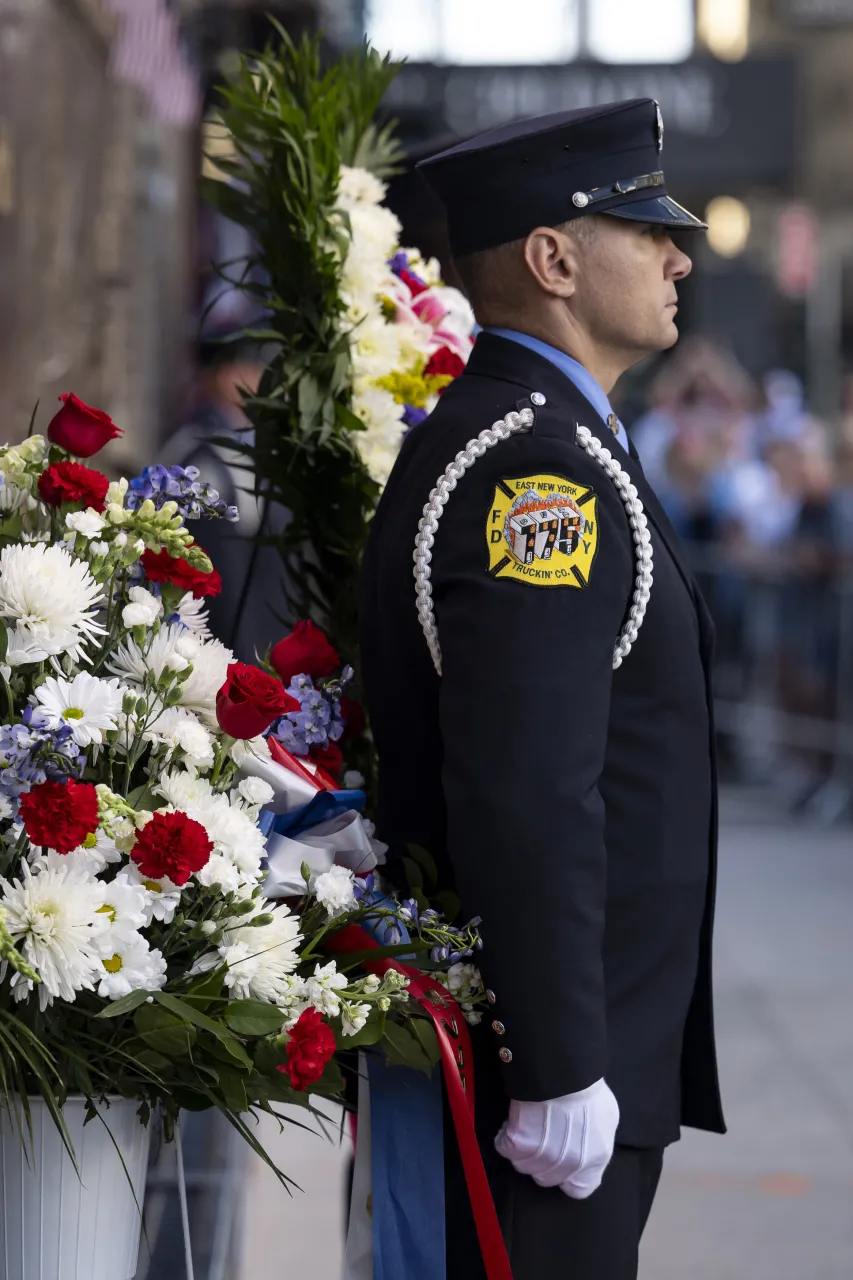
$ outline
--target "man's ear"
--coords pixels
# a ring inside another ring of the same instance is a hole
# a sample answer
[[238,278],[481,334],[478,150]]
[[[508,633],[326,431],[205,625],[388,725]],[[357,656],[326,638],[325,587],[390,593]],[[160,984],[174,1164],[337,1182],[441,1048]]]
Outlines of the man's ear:
[[541,290],[555,297],[570,297],[575,293],[579,263],[577,243],[574,238],[554,228],[538,227],[527,236],[524,246],[524,257],[527,268]]

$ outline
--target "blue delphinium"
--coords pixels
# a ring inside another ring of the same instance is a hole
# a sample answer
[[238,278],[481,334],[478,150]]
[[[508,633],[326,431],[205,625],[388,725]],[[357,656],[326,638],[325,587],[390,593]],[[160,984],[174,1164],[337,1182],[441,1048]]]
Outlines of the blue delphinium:
[[352,668],[346,668],[340,680],[328,682],[324,687],[317,687],[308,675],[296,675],[287,690],[288,694],[299,702],[301,710],[289,712],[272,726],[271,733],[294,755],[307,757],[312,747],[325,750],[331,742],[338,741],[344,733],[345,721],[341,711],[340,701],[343,688],[353,677]]
[[176,501],[179,514],[185,519],[222,518],[231,522],[238,520],[239,514],[236,506],[227,504],[214,487],[199,479],[199,469],[193,466],[186,467],[153,465],[145,468],[141,474],[131,480],[125,501],[127,509],[136,510],[147,500],[151,500],[158,510],[168,501]]
[[66,726],[56,729],[49,728],[43,712],[28,706],[23,713],[23,723],[0,726],[0,789],[7,795],[17,797],[47,780],[62,781],[80,776],[86,761],[74,740],[72,726]]

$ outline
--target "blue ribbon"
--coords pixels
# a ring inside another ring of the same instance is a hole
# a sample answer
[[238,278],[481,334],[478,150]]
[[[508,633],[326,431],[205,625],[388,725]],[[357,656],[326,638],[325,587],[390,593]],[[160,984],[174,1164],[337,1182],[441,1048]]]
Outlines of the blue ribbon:
[[320,791],[306,804],[289,813],[276,815],[267,815],[271,820],[268,828],[264,829],[265,836],[273,832],[295,838],[300,834],[321,823],[354,810],[361,813],[365,807],[366,797],[362,791]]
[[[442,1078],[439,1066],[429,1078],[413,1068],[389,1067],[377,1053],[366,1054],[370,1086],[373,1267],[373,1280],[446,1280]],[[388,922],[382,919],[363,922],[381,944],[387,945]],[[390,900],[377,892],[364,902],[380,907]],[[407,930],[400,925],[403,943],[410,940]]]

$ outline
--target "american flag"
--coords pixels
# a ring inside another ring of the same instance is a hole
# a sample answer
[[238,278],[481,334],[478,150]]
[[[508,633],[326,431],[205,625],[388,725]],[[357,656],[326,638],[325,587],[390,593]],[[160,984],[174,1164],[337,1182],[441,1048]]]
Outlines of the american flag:
[[107,0],[107,7],[118,17],[118,26],[111,52],[111,70],[113,74],[137,85],[146,97],[149,109],[155,118],[174,125],[191,127],[198,121],[201,109],[201,92],[199,78],[182,42],[178,20],[168,7],[165,0]]

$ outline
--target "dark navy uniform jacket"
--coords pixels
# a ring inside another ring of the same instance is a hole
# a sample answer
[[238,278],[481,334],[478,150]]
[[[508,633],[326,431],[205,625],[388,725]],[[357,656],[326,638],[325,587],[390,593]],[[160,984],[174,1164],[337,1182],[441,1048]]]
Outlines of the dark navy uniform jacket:
[[[620,1143],[660,1147],[678,1138],[680,1123],[722,1132],[713,1030],[711,960],[717,829],[716,784],[710,681],[713,629],[674,532],[634,457],[628,456],[574,385],[548,361],[514,342],[481,333],[465,372],[445,391],[437,410],[406,439],[375,518],[364,570],[362,666],[380,765],[378,835],[393,846],[412,841],[429,849],[469,915],[481,915],[484,948],[478,959],[495,1001],[478,1032],[489,1040],[488,1058],[510,1098],[538,1101],[563,1096],[605,1077],[621,1104]],[[533,429],[490,448],[460,480],[443,511],[433,547],[432,583],[443,674],[434,669],[417,613],[412,561],[419,519],[438,478],[467,442],[522,403],[534,392],[545,396]],[[612,668],[613,648],[632,602],[636,569],[631,530],[619,492],[600,466],[576,441],[576,424],[586,425],[613,453],[638,489],[653,537],[654,579],[644,625],[620,668]],[[564,520],[581,510],[583,542],[574,534],[555,550],[552,514],[561,503]]]

